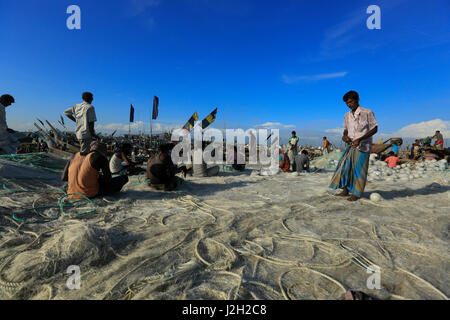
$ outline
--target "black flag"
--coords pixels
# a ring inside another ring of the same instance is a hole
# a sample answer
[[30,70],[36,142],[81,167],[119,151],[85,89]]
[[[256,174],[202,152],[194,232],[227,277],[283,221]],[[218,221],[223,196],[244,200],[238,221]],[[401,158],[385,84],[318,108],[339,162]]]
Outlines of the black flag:
[[204,129],[210,125],[210,124],[214,122],[216,118],[217,108],[209,114],[202,122],[202,129]]
[[152,119],[155,120],[157,119],[159,111],[158,109],[159,103],[159,98],[156,96],[154,96],[153,104],[153,108]]
[[134,108],[132,104],[131,103],[130,112],[130,121],[128,122],[134,122]]

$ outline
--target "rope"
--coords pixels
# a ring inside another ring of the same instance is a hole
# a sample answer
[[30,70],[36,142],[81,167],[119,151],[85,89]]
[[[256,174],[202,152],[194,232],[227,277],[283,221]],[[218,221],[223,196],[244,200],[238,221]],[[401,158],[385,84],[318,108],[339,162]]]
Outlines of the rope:
[[[99,206],[95,202],[84,195],[79,193],[74,193],[68,194],[62,189],[53,187],[54,190],[49,192],[49,189],[35,190],[21,190],[9,188],[7,185],[10,180],[8,179],[2,186],[4,190],[15,193],[48,193],[52,192],[64,194],[57,200],[57,205],[41,206],[35,207],[35,200],[31,208],[22,208],[22,212],[14,212],[10,215],[14,221],[24,224],[29,223],[47,223],[58,220],[62,216],[79,217],[96,212],[95,209],[91,209],[85,212],[71,213],[66,212],[66,208],[77,208],[81,207],[83,203],[89,203],[95,207]],[[48,218],[39,213],[38,210],[46,210],[48,209],[59,209],[59,213],[56,217]],[[17,215],[29,213],[30,211],[45,219],[29,219],[20,217]],[[82,199],[71,203],[65,203],[64,199],[73,195],[77,195],[82,197]],[[19,180],[35,180],[35,178],[13,178]],[[54,180],[53,178],[48,180]]]

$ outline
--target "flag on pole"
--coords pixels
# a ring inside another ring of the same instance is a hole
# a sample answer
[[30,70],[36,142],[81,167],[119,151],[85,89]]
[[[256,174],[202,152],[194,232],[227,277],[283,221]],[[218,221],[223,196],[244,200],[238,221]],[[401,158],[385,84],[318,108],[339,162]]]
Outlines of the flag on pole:
[[197,122],[199,118],[197,112],[194,112],[194,114],[192,116],[184,126],[183,129],[190,131],[194,126],[196,120]]
[[130,121],[128,122],[134,122],[134,108],[132,104],[131,103],[130,112]]
[[61,114],[60,116],[61,122],[63,126],[65,125],[64,120]]
[[153,103],[153,108],[152,119],[155,120],[157,119],[159,111],[158,109],[159,103],[159,98],[156,96],[154,96]]
[[210,124],[214,122],[216,118],[217,108],[209,114],[202,122],[202,129],[203,129],[207,128]]
[[39,119],[37,117],[37,119],[42,125],[43,126],[45,127],[44,123]]

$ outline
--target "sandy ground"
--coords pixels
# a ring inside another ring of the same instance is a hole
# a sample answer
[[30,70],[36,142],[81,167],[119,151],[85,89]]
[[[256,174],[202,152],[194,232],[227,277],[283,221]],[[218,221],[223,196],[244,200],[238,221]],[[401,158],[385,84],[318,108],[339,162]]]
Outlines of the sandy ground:
[[[58,207],[40,210],[39,206],[55,206],[61,196],[59,181],[46,174],[46,180],[0,180],[10,189],[36,191],[24,193],[0,190],[0,299],[343,299],[346,289],[361,290],[380,298],[397,299],[445,299],[450,293],[449,217],[450,199],[450,173],[436,173],[430,178],[392,184],[385,182],[369,182],[363,199],[355,204],[334,196],[335,191],[328,189],[331,173],[306,174],[301,176],[291,173],[262,177],[250,170],[240,174],[224,172],[217,177],[207,178],[188,177],[178,192],[159,192],[150,190],[134,176],[119,196],[96,199],[97,207],[85,201],[77,212],[94,208],[96,212],[76,218],[65,216],[48,223],[21,223],[11,219],[12,214],[23,217],[24,208],[39,208],[28,211],[27,216],[58,216]],[[367,289],[367,265],[380,267],[381,289]],[[66,269],[74,264],[80,267],[81,289],[68,289],[67,283],[71,276]],[[371,192],[378,192],[385,200],[378,202],[369,201]]]

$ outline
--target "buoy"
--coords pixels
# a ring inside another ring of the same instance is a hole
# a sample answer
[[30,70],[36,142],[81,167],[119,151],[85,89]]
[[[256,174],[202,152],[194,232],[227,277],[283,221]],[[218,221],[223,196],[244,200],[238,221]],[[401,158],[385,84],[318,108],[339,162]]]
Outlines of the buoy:
[[383,199],[380,194],[376,193],[371,193],[370,198],[371,201],[378,202],[382,200]]

